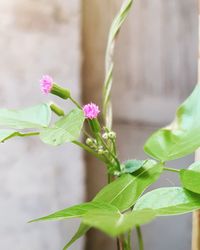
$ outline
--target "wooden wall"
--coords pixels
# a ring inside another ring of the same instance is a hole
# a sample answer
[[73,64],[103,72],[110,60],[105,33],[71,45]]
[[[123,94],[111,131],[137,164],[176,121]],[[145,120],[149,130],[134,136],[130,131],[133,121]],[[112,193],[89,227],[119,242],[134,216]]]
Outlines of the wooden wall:
[[[114,77],[113,98],[115,129],[118,133],[118,141],[121,159],[132,158],[145,158],[142,146],[147,137],[157,128],[167,123],[172,119],[177,106],[191,91],[196,82],[197,77],[197,35],[198,31],[197,26],[198,21],[196,0],[139,0],[135,2],[131,13],[120,35],[117,45],[115,59],[116,63]],[[83,0],[83,68],[82,72],[83,86],[83,102],[93,101],[100,104],[104,72],[104,55],[108,30],[112,19],[122,1],[116,0]],[[172,217],[158,220],[144,228],[147,248],[149,250],[165,250],[169,249],[184,250],[190,249],[191,215]],[[92,198],[100,187],[106,183],[105,170],[92,158],[87,158],[87,169],[88,175],[87,179],[88,199]],[[114,242],[103,235],[93,231],[88,235],[87,250],[114,249]],[[174,186],[178,181],[173,175],[165,174],[156,186]],[[192,156],[181,161],[173,163],[180,167],[187,166],[192,160]]]

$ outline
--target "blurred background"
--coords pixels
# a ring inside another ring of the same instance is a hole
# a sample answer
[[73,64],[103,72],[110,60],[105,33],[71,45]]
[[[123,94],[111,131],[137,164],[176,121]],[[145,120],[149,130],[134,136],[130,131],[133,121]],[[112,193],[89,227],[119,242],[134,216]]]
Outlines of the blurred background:
[[[123,0],[67,0],[0,0],[0,7],[0,91],[0,107],[19,108],[32,105],[49,100],[40,93],[38,81],[42,74],[51,74],[56,81],[71,89],[74,97],[85,103],[92,101],[101,104],[101,95],[104,76],[104,57],[108,31],[112,20]],[[121,160],[137,158],[142,159],[146,158],[143,152],[142,146],[149,135],[155,130],[169,123],[173,118],[176,108],[191,92],[197,80],[197,63],[198,23],[197,0],[136,0],[130,15],[122,30],[117,43],[115,58],[114,86],[112,97],[114,109],[114,129],[118,135],[119,154]],[[0,170],[0,249],[9,250],[14,248],[18,250],[60,250],[73,234],[78,226],[79,221],[50,222],[31,224],[25,223],[29,220],[83,201],[91,199],[102,186],[106,184],[105,169],[93,158],[82,153],[79,149],[69,144],[59,147],[52,147],[43,144],[36,138],[30,138],[23,140],[18,138],[1,145]],[[191,229],[192,225],[191,214],[177,217],[165,217],[156,220],[152,223],[143,227],[146,250],[189,250],[191,243]],[[87,237],[74,244],[70,249],[75,250],[108,250],[115,249],[115,242],[111,239],[93,229]],[[180,183],[175,174],[165,173],[162,178],[150,189],[161,186],[175,186]],[[193,160],[193,155],[182,160],[171,162],[171,166],[183,168],[189,165]],[[70,110],[72,106],[59,102],[66,110]],[[134,237],[133,242],[137,246],[137,241]]]

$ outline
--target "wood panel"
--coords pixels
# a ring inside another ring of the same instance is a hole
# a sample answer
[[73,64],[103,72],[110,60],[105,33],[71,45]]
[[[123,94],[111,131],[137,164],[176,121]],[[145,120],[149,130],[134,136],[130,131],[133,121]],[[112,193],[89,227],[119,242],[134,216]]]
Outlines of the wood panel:
[[[196,0],[143,0],[141,1],[135,1],[134,7],[126,23],[123,28],[117,44],[115,60],[114,82],[112,100],[113,98],[115,128],[117,128],[119,135],[118,142],[120,146],[120,150],[121,160],[125,155],[131,158],[143,155],[142,152],[142,139],[150,134],[149,125],[155,129],[164,124],[169,122],[173,117],[176,107],[191,91],[197,80],[197,68],[196,64],[197,52],[197,39],[198,29],[197,4]],[[113,17],[122,2],[118,0],[83,0],[83,66],[82,70],[83,88],[83,102],[95,101],[100,105],[102,88],[104,77],[104,56],[108,31]],[[92,197],[99,188],[106,183],[105,174],[105,170],[97,162],[88,157],[87,172],[88,199]],[[94,250],[102,249],[106,250],[114,249],[114,243],[96,232],[93,231],[89,236],[87,242],[87,250]],[[184,235],[190,235],[177,245],[176,250],[188,250],[190,245],[191,220],[185,220]],[[157,250],[149,236],[149,249]],[[162,241],[167,247],[168,243],[161,234]],[[122,135],[132,138],[132,141],[123,139]],[[147,230],[147,234],[151,235],[152,230]],[[173,238],[170,247],[175,243]],[[128,128],[123,124],[129,124]],[[122,131],[126,127],[126,132]],[[137,140],[137,145],[133,144]],[[191,157],[187,163],[191,162]],[[185,165],[185,161],[180,163]],[[179,239],[183,236],[178,235]],[[98,170],[95,169],[98,164]]]

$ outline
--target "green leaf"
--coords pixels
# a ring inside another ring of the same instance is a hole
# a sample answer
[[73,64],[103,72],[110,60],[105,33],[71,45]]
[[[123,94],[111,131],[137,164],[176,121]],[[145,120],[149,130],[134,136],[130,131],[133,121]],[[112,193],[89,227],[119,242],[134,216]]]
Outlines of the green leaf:
[[178,108],[175,119],[170,125],[155,132],[147,141],[144,147],[145,152],[154,158],[164,161],[173,160],[190,154],[196,150],[200,145],[200,111],[199,113],[200,107],[200,84],[197,85],[193,92],[183,104]]
[[114,212],[110,210],[105,210],[105,211],[96,209],[98,210],[93,210],[91,211],[83,217],[83,221],[84,223],[90,225],[88,226],[94,227],[100,230],[113,237],[114,237],[126,232],[136,226],[148,223],[154,219],[155,218],[155,214],[152,210],[146,209],[148,210],[135,211],[123,214],[118,211]]
[[160,188],[147,193],[140,198],[135,205],[134,210],[135,211],[141,210],[144,209],[153,209],[157,214],[158,215],[174,215],[188,213],[200,208],[200,195],[191,192],[183,188],[179,187],[171,187],[169,188]]
[[190,165],[188,169],[191,170],[198,172],[200,172],[200,161],[198,161],[194,162],[194,163]]
[[135,175],[125,174],[123,175],[116,180],[105,187],[98,193],[94,199],[94,201],[99,202],[103,202],[111,204],[115,206],[121,211],[123,211],[131,207],[135,203],[138,198],[144,191],[144,190],[158,179],[160,175],[163,170],[163,165],[152,160],[148,160],[141,169],[133,174]]
[[17,129],[39,128],[47,127],[49,125],[51,118],[51,110],[49,104],[44,103],[42,104],[24,109],[19,110],[15,110],[1,109],[0,112],[0,126],[2,126]]
[[81,130],[85,119],[84,116],[83,111],[77,108],[76,108],[55,123],[53,127],[42,130],[40,137],[42,141],[48,144],[56,146],[68,142],[76,140],[80,135]]
[[108,204],[97,202],[87,202],[89,203],[85,203],[78,205],[73,206],[56,212],[47,216],[43,217],[30,221],[31,222],[43,221],[60,220],[72,218],[81,218],[91,210],[97,209],[101,210],[105,209],[109,210],[109,209],[113,210],[113,207],[115,212],[119,210]]
[[181,170],[180,172],[180,176],[181,182],[183,186],[184,187],[189,190],[193,192],[198,193],[200,194],[200,162],[195,162],[195,163],[191,165],[188,169],[189,170]]
[[86,225],[83,223],[81,223],[77,231],[70,241],[69,241],[63,249],[64,250],[68,249],[72,244],[84,235],[85,235],[90,228],[90,226]]
[[144,165],[146,161],[137,160],[133,159],[135,160],[128,160],[122,164],[122,172],[125,173],[132,173],[140,169]]

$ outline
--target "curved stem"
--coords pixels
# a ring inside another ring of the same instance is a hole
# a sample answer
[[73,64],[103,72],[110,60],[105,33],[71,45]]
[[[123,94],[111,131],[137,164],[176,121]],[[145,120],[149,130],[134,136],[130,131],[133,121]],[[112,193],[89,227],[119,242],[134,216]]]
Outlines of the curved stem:
[[143,241],[142,232],[140,226],[136,226],[136,230],[138,238],[139,248],[139,250],[144,250],[144,245]]
[[164,167],[163,169],[167,171],[179,173],[180,171],[180,170],[172,168]]
[[101,156],[95,152],[90,148],[86,145],[78,141],[72,141],[73,144],[77,145],[93,155],[100,160],[107,164],[109,163]]
[[29,132],[31,133],[20,134],[21,137],[34,136],[36,136],[40,134],[39,132]]
[[70,96],[69,98],[79,109],[83,109],[82,108],[78,102]]

